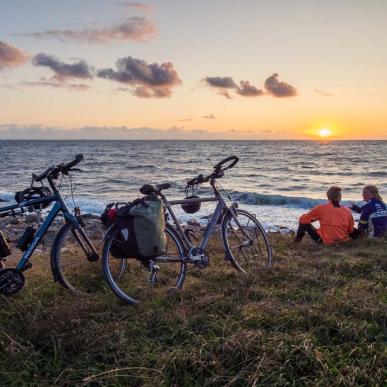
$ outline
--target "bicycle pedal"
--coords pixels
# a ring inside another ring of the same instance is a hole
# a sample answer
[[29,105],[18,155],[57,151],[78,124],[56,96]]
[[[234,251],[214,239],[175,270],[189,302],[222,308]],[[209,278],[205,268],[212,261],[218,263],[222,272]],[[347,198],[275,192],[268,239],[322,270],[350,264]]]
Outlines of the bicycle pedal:
[[88,261],[93,262],[98,261],[99,259],[99,255],[95,253],[90,253],[92,254],[88,254],[87,257]]

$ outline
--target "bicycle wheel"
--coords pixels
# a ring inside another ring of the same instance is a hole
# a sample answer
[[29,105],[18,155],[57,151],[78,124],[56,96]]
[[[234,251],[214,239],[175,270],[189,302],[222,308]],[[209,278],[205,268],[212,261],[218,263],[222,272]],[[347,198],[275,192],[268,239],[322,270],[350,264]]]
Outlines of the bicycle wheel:
[[[98,262],[89,260],[87,254],[91,252],[79,231],[70,223],[66,223],[58,232],[54,241],[51,253],[51,262],[54,278],[64,287],[74,292],[87,293],[93,292],[103,286],[104,282]],[[83,224],[82,229],[88,237],[99,255],[101,250],[105,229],[103,225],[98,219],[91,217],[83,217]],[[122,272],[126,263],[122,262]]]
[[102,254],[102,261],[104,277],[114,294],[123,301],[129,304],[134,305],[148,298],[153,298],[158,295],[163,296],[170,290],[182,288],[187,268],[187,264],[184,260],[184,247],[181,240],[172,227],[168,225],[166,228],[167,244],[167,250],[165,254],[152,260],[149,264],[134,258],[124,259],[127,263],[126,272],[122,275],[118,276],[122,259],[113,257],[111,250],[113,242],[119,243],[117,236],[119,229],[113,227],[106,236]]
[[246,211],[238,209],[234,209],[237,218],[237,222],[229,212],[225,217],[222,224],[222,237],[227,256],[235,269],[245,273],[255,273],[261,267],[271,267],[272,263],[272,253],[270,244],[267,236],[262,226],[254,216]]

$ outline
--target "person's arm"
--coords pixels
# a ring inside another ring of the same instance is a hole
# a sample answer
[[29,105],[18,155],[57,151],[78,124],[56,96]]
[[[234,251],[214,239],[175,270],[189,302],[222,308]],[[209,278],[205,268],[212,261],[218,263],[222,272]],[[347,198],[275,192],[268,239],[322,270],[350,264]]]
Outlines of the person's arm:
[[320,217],[320,205],[318,205],[310,210],[308,213],[304,214],[299,218],[299,222],[302,224],[309,224],[319,219]]
[[348,229],[348,233],[350,234],[354,232],[354,219],[351,213],[350,216],[350,217]]
[[367,231],[368,227],[369,220],[370,214],[370,209],[367,205],[363,207],[362,210],[358,226],[359,232],[364,233]]
[[357,213],[361,213],[362,209],[363,208],[359,206],[354,203],[351,203],[350,209],[355,212]]

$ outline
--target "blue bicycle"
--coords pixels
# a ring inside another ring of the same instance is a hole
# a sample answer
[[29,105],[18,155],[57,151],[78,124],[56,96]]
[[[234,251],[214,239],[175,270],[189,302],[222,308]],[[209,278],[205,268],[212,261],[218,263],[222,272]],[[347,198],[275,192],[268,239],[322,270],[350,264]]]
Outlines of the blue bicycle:
[[[98,261],[99,255],[95,246],[88,237],[89,232],[94,233],[93,243],[103,239],[102,228],[97,219],[82,217],[79,208],[75,206],[74,215],[67,206],[65,201],[60,192],[61,183],[63,178],[69,176],[71,184],[70,191],[71,197],[74,191],[73,180],[69,172],[77,170],[73,167],[83,160],[83,155],[77,155],[75,159],[69,163],[51,167],[38,176],[33,175],[32,182],[30,188],[16,195],[18,203],[0,208],[0,217],[24,215],[26,209],[35,211],[44,208],[54,203],[42,224],[35,230],[32,226],[27,227],[22,237],[17,241],[12,241],[0,232],[0,294],[10,296],[20,291],[25,284],[24,272],[32,266],[30,258],[57,216],[62,212],[65,223],[58,231],[53,242],[51,250],[51,269],[54,280],[69,290],[81,292],[95,290],[96,282],[100,280],[101,276],[99,271],[92,267],[91,262]],[[5,261],[15,259],[16,247],[25,252],[14,268],[6,267]],[[48,182],[51,189],[43,185],[44,179]],[[55,182],[59,177],[61,182],[58,188]],[[41,183],[42,187],[36,187],[33,183]]]

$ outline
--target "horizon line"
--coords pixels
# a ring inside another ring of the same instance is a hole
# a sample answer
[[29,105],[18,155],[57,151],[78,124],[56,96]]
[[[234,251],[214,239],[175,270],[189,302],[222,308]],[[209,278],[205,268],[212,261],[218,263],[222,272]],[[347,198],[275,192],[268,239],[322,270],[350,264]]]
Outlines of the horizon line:
[[189,141],[202,142],[223,142],[228,141],[232,142],[239,141],[252,141],[250,142],[259,141],[301,141],[318,142],[322,142],[361,141],[387,141],[387,138],[382,138],[372,139],[368,138],[364,139],[331,139],[323,138],[293,139],[289,138],[289,139],[284,138],[278,139],[274,138],[270,139],[217,139],[167,139],[163,138],[143,139],[140,138],[136,139],[121,139],[117,138],[95,139],[89,138],[79,139],[72,139],[70,138],[66,139],[60,138],[62,139],[48,138],[44,139],[34,138],[4,138],[0,140],[1,141],[96,141],[94,142],[101,141],[148,141],[152,142],[157,141],[162,141],[166,142],[168,141],[185,142]]

